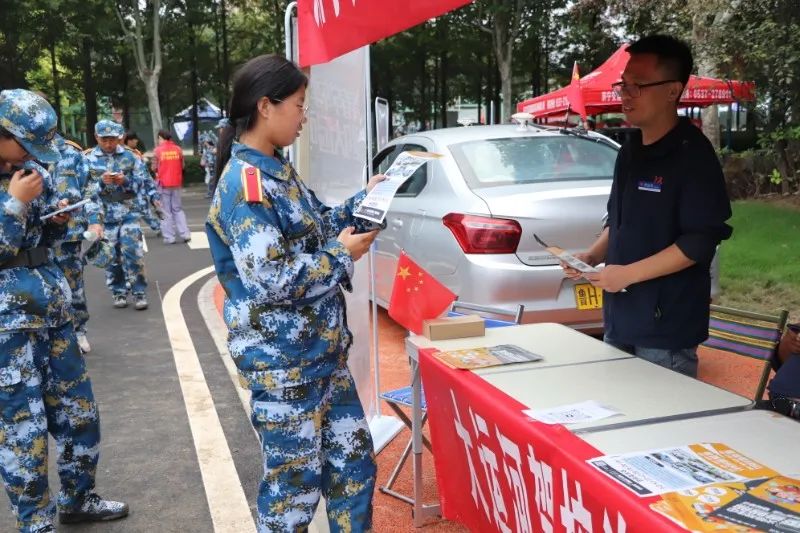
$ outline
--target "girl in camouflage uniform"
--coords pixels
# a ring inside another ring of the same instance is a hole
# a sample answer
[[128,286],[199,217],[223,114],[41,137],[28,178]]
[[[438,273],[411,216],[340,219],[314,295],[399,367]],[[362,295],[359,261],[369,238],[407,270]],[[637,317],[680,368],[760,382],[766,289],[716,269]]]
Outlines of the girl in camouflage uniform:
[[[300,179],[279,151],[294,142],[305,121],[306,76],[292,63],[278,56],[258,56],[244,65],[235,78],[229,114],[231,125],[223,130],[219,144],[220,172],[206,227],[217,274],[227,294],[224,317],[229,330],[229,350],[238,367],[241,382],[252,390],[252,423],[261,439],[265,471],[258,494],[259,532],[306,531],[322,493],[325,497],[330,531],[363,532],[371,528],[372,500],[376,468],[371,437],[346,359],[352,336],[347,326],[343,288],[349,289],[354,263],[367,251],[376,234],[352,214],[365,196],[364,190],[337,208],[325,207]],[[368,190],[383,178],[377,175],[369,181]]]

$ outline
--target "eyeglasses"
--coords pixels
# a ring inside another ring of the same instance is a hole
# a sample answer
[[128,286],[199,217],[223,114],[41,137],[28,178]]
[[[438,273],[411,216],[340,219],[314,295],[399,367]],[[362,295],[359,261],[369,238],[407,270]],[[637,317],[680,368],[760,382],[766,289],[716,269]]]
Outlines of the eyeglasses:
[[638,98],[641,94],[642,89],[674,82],[678,82],[681,80],[669,79],[656,82],[641,84],[631,83],[627,83],[623,81],[617,82],[611,85],[612,89],[616,96],[620,97],[627,96],[631,98]]
[[[294,104],[300,109],[301,109],[304,116],[307,116],[309,111],[309,104],[305,103],[307,104]],[[285,100],[279,99],[274,99],[270,98],[270,100],[277,103],[281,103],[285,102]]]

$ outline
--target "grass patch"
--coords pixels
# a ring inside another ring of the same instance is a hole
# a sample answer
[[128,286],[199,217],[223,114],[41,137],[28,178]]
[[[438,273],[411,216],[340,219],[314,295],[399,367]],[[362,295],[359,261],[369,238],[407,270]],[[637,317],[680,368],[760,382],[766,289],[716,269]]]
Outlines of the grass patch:
[[754,201],[738,201],[733,204],[733,216],[729,222],[735,228],[731,238],[721,246],[721,293],[720,304],[760,312],[772,312],[787,308],[794,319],[800,319],[800,209],[785,205]]

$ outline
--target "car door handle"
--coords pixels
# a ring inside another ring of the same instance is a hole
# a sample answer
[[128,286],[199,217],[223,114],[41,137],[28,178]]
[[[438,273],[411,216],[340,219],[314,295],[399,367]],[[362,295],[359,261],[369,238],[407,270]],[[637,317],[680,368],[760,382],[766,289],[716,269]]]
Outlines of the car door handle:
[[392,222],[392,226],[395,228],[401,228],[403,225],[403,221],[400,219],[393,219]]

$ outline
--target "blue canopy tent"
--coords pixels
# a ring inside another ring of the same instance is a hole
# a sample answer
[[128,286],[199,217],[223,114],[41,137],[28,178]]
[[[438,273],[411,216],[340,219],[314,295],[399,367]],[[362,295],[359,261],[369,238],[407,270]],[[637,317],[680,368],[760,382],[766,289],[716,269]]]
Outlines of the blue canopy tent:
[[[221,109],[213,104],[204,97],[198,100],[197,111],[199,127],[202,132],[204,123],[210,125],[212,130],[223,116]],[[192,106],[190,106],[173,116],[173,128],[179,140],[184,143],[192,138]]]

